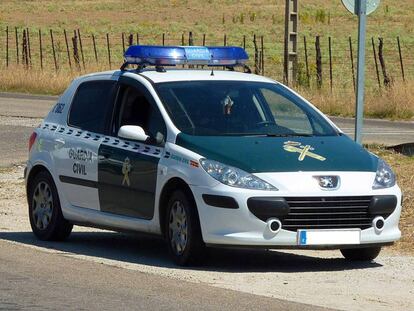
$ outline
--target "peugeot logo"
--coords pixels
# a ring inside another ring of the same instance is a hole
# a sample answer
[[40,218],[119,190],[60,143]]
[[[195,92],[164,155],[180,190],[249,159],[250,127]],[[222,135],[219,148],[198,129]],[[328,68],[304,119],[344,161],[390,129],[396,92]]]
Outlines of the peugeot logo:
[[314,176],[314,177],[318,182],[318,183],[322,190],[335,190],[339,188],[340,184],[340,177],[338,176]]

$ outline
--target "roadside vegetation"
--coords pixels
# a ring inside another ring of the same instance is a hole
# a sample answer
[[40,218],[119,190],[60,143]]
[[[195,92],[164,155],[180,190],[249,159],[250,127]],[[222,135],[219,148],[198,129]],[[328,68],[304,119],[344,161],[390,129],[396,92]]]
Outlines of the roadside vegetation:
[[[207,45],[222,45],[226,39],[226,45],[243,45],[243,40],[251,59],[249,66],[253,67],[254,49],[253,36],[256,35],[256,46],[260,46],[263,35],[264,74],[279,81],[283,81],[284,1],[275,1],[192,0],[149,1],[133,0],[64,0],[60,1],[46,0],[21,1],[15,0],[2,0],[0,14],[0,91],[52,94],[60,94],[74,77],[88,72],[118,68],[122,61],[122,49],[121,34],[125,34],[125,46],[129,34],[133,34],[135,44],[137,34],[141,44],[161,44],[163,38],[166,45],[189,44],[189,32],[193,33],[192,42],[196,45],[202,44],[203,34]],[[350,116],[354,115],[354,98],[353,79],[349,45],[349,36],[353,45],[354,68],[356,64],[356,42],[357,18],[345,10],[339,1],[308,0],[300,2],[299,16],[300,20],[298,56],[299,64],[297,90],[325,112],[333,115]],[[414,30],[412,26],[414,7],[412,0],[399,3],[389,0],[383,0],[378,10],[368,17],[367,46],[367,80],[366,113],[367,117],[414,120],[414,58],[411,52],[414,47]],[[388,88],[384,86],[381,66],[379,70],[380,88],[377,78],[371,43],[372,37],[378,54],[378,37],[384,37],[384,59],[391,84]],[[73,57],[72,37],[77,29],[81,30],[85,65],[76,66]],[[32,65],[26,70],[22,64],[22,45],[23,29],[30,31]],[[315,36],[320,36],[321,43],[323,84],[320,90],[316,85]],[[330,87],[328,36],[332,38],[332,91]],[[396,36],[400,38],[405,78],[403,82]],[[43,40],[43,70],[40,70],[39,29]],[[54,32],[54,44],[58,69],[56,70],[52,54],[50,30]],[[7,26],[9,30],[9,66],[6,68],[6,30]],[[67,33],[72,68],[69,67],[65,41],[63,35],[65,29]],[[18,31],[19,49],[19,66],[16,57],[15,27]],[[109,35],[111,50],[111,66],[108,61],[106,34]],[[304,50],[304,35],[307,39],[308,65],[307,71]],[[96,41],[97,62],[92,45],[92,33]]]

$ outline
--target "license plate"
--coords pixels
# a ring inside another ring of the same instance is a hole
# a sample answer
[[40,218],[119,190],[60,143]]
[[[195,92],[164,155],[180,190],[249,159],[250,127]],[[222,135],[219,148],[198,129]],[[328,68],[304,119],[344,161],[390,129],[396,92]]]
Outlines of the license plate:
[[355,230],[297,230],[297,241],[298,245],[341,245],[356,244],[360,244],[360,230],[359,229]]

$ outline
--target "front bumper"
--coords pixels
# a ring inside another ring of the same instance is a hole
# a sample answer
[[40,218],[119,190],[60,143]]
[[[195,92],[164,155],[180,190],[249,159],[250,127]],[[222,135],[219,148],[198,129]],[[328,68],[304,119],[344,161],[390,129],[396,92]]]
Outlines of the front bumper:
[[[277,233],[272,232],[266,222],[259,219],[249,210],[247,203],[248,199],[252,197],[296,197],[305,196],[304,193],[296,192],[297,193],[274,191],[257,191],[234,188],[223,185],[219,185],[213,188],[194,186],[190,186],[197,204],[200,220],[202,234],[204,242],[209,245],[261,247],[266,248],[341,248],[346,246],[339,244],[335,244],[312,246],[299,246],[297,240],[297,232],[282,229]],[[384,195],[395,195],[397,198],[397,204],[395,210],[385,220],[383,230],[380,232],[373,227],[361,230],[360,243],[354,246],[368,245],[366,244],[378,245],[389,244],[399,239],[401,235],[398,225],[401,212],[401,192],[397,185],[388,189],[348,193],[329,193],[329,195],[369,196]],[[240,208],[232,209],[207,205],[203,199],[203,194],[223,196],[234,198]],[[312,194],[315,196],[326,196],[328,192],[321,191]],[[340,230],[343,228],[336,228]]]

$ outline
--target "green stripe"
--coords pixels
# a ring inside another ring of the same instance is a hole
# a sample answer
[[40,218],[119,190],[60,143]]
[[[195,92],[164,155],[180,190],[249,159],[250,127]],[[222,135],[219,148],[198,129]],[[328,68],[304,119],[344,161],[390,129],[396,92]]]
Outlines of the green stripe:
[[[181,133],[177,136],[176,144],[199,154],[205,158],[218,161],[244,170],[251,173],[274,172],[317,171],[364,171],[375,172],[377,167],[377,158],[373,156],[359,145],[346,136],[300,137],[247,137],[207,136],[195,136]],[[288,141],[300,142],[303,147],[308,145],[313,148],[312,152],[327,159],[323,161],[307,156],[301,161],[299,161],[300,154],[296,152],[289,152],[284,149],[284,144]]]

